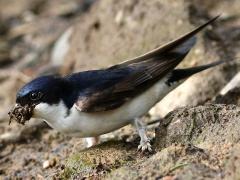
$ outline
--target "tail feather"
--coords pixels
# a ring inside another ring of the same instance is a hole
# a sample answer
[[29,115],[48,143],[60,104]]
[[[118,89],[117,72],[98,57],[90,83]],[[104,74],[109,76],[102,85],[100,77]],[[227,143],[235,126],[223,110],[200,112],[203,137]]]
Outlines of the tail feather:
[[182,69],[177,69],[173,70],[169,78],[167,83],[170,84],[174,83],[187,78],[195,74],[208,69],[216,66],[226,62],[227,61],[218,61],[208,64],[200,66],[190,68]]

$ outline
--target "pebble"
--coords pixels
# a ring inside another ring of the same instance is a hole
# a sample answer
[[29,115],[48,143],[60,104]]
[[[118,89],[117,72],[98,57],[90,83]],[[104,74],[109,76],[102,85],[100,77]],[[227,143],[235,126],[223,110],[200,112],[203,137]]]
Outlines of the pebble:
[[50,162],[51,161],[47,160],[43,162],[43,168],[46,169],[50,167]]
[[56,162],[56,158],[52,158],[54,159],[44,161],[42,167],[44,168],[42,169],[47,169],[47,168],[55,166],[57,161]]

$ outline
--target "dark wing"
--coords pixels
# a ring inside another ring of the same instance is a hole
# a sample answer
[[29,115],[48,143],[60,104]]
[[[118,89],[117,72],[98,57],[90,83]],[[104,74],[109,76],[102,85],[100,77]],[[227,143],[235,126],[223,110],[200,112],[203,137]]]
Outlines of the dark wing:
[[211,23],[219,17],[214,18],[203,25],[176,40],[169,43],[163,46],[143,55],[130,60],[111,67],[102,71],[106,74],[110,75],[117,70],[117,71],[122,72],[120,71],[128,72],[125,77],[120,78],[116,82],[114,79],[114,75],[112,81],[115,83],[109,83],[112,85],[100,86],[105,88],[97,88],[94,86],[85,89],[79,96],[78,100],[75,104],[78,110],[85,112],[96,112],[103,111],[112,110],[119,107],[126,102],[144,91],[162,78],[170,72],[181,62],[191,49],[195,43],[196,39],[195,34]]

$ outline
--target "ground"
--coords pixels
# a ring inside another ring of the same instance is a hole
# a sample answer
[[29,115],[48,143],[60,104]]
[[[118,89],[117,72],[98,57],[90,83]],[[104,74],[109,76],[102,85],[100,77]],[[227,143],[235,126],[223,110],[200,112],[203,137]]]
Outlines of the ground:
[[54,0],[50,1],[42,0],[14,0],[8,1],[0,0],[0,138],[0,179],[85,179],[138,179],[142,178],[171,180],[176,179],[240,179],[239,165],[240,129],[240,111],[239,107],[240,91],[238,87],[223,95],[218,94],[239,70],[239,61],[233,61],[202,73],[191,78],[161,101],[146,117],[146,121],[161,119],[160,123],[149,126],[148,131],[154,151],[150,153],[141,153],[137,151],[139,139],[135,130],[130,126],[103,136],[100,144],[88,149],[82,139],[69,137],[60,134],[38,119],[33,119],[23,126],[13,122],[9,127],[7,113],[14,104],[16,90],[31,79],[42,74],[55,73],[66,74],[76,71],[99,68],[103,68],[141,54],[178,37],[215,16],[221,14],[220,18],[211,26],[199,34],[197,44],[185,60],[180,66],[187,67],[206,63],[221,59],[228,61],[239,58],[240,16],[239,10],[240,4],[239,0],[167,0],[153,0],[149,1],[139,0],[100,0],[96,2],[92,0]]

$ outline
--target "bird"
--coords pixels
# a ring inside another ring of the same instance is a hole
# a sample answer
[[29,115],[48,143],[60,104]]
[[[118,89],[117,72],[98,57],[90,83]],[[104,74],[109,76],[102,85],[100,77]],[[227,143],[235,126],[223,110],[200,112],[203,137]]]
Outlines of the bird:
[[141,118],[157,103],[170,92],[191,76],[195,74],[223,63],[224,61],[219,60],[208,64],[182,69],[176,69],[176,67],[186,56],[190,51],[196,42],[196,34],[215,21],[218,17],[218,15],[207,22],[181,37],[142,55],[137,57],[103,69],[90,70],[78,72],[63,76],[57,75],[47,75],[38,77],[25,85],[16,93],[16,106],[29,106],[33,107],[33,112],[30,118],[40,118],[47,122],[50,126],[58,131],[71,136],[77,136],[81,138],[87,138],[90,144],[99,136],[113,131],[130,124],[135,126],[140,137],[138,149],[142,151],[152,151],[150,140],[146,133],[146,127]]

